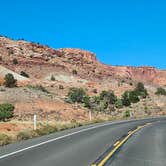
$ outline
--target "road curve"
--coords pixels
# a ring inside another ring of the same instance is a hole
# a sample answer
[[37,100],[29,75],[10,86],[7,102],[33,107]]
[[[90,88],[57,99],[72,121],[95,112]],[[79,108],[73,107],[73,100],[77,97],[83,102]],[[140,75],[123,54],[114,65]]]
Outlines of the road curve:
[[157,122],[144,128],[136,133],[136,134],[127,141],[121,149],[115,156],[112,161],[108,162],[107,166],[157,166],[166,166],[166,122],[161,121],[163,122]]
[[[147,143],[150,136],[147,139],[147,132],[155,130],[157,135],[162,133],[159,132],[164,130],[164,127],[157,132],[157,127],[153,129],[153,126],[158,126],[158,127],[162,124],[166,126],[165,122],[166,118],[156,118],[154,119],[135,120],[129,121],[110,122],[105,123],[86,126],[68,130],[61,132],[38,138],[6,146],[0,148],[0,166],[88,166],[100,156],[103,152],[107,150],[110,145],[111,145],[118,139],[129,131],[138,126],[144,124],[148,122],[155,122],[151,127],[146,127],[137,133],[129,139],[121,150],[125,149],[130,155],[130,151],[132,154],[133,145],[134,145],[140,141],[141,137],[145,136]],[[112,163],[117,166],[121,162],[124,164],[125,157],[121,157],[124,152],[120,151],[117,156]],[[155,141],[159,140],[161,144],[164,143],[164,138],[157,136],[148,144],[152,143],[156,143]],[[161,148],[162,152],[166,151],[166,147]],[[159,148],[157,151],[160,156]],[[143,147],[143,144],[139,146]],[[153,156],[156,154],[154,152]],[[150,134],[153,136],[153,133]],[[139,147],[137,147],[140,151]],[[149,150],[151,151],[151,147]],[[127,164],[128,166],[131,164]],[[133,164],[130,165],[134,166]],[[162,145],[165,146],[165,144]]]

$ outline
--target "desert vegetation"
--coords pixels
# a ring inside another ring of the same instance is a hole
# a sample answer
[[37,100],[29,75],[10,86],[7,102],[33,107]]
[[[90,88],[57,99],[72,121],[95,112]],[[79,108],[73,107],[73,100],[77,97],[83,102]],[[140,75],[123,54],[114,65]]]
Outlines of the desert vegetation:
[[14,113],[14,106],[13,105],[8,103],[3,103],[5,104],[0,104],[0,121],[5,121],[13,117]]
[[15,57],[13,60],[13,64],[16,65],[18,64],[18,61]]
[[21,71],[20,74],[21,75],[25,77],[29,78],[29,76],[25,71]]
[[40,85],[27,85],[28,88],[34,90],[40,91],[46,93],[50,93],[44,86]]
[[146,88],[145,88],[143,83],[138,83],[133,91],[126,91],[122,94],[121,98],[119,98],[115,95],[113,91],[103,91],[97,96],[89,96],[83,88],[71,88],[68,93],[67,97],[65,101],[71,103],[80,103],[85,107],[92,110],[102,112],[109,112],[115,110],[116,108],[119,109],[121,108],[130,106],[133,103],[138,103],[142,98],[146,98],[148,95]]
[[156,89],[158,90],[154,93],[157,95],[161,95],[166,96],[166,90],[164,88],[160,87]]
[[107,118],[108,119],[95,119],[91,121],[77,121],[73,119],[73,120],[67,122],[55,123],[54,121],[54,124],[43,123],[39,123],[38,126],[37,130],[33,130],[33,128],[30,128],[24,129],[18,132],[14,135],[9,135],[4,133],[0,133],[0,146],[6,145],[12,143],[19,141],[25,140],[37,137],[46,135],[60,131],[67,130],[65,129],[70,129],[78,127],[85,125],[102,122],[110,120],[112,120]]
[[12,88],[17,86],[17,81],[11,73],[9,73],[5,75],[4,81],[4,85],[9,88]]
[[55,81],[55,79],[54,75],[51,75],[51,81]]
[[[0,69],[0,93],[1,103],[11,103],[15,106],[14,115],[12,111],[8,116],[4,113],[0,114],[7,117],[4,120],[2,117],[0,124],[0,144],[6,144],[10,142],[28,139],[34,137],[47,134],[58,131],[91,123],[101,122],[104,118],[109,117],[118,119],[131,117],[136,118],[148,116],[165,115],[165,107],[166,97],[165,99],[166,72],[150,67],[140,67],[110,66],[100,63],[97,59],[95,54],[90,52],[78,49],[53,49],[47,46],[43,46],[36,43],[24,41],[15,41],[4,37],[0,38],[0,43],[2,47],[0,50],[0,60],[1,64]],[[37,130],[33,132],[33,126],[32,122],[34,113],[36,113],[38,122]],[[89,112],[92,112],[92,122],[89,121]],[[144,81],[146,88],[143,83],[136,84],[137,81]],[[28,78],[19,77],[19,74],[23,76]],[[156,92],[156,87],[158,88]]]

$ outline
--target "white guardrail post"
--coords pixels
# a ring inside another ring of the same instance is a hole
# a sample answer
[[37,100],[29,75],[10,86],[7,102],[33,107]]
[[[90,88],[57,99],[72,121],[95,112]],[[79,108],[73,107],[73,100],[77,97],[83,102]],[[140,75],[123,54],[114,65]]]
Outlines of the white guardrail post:
[[37,128],[37,115],[35,113],[33,119],[34,126],[34,130],[38,129]]

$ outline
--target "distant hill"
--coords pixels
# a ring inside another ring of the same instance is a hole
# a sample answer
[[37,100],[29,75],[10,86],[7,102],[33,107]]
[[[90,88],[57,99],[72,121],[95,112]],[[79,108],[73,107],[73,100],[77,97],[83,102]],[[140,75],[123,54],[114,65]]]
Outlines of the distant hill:
[[[132,105],[135,110],[135,116],[140,115],[140,116],[148,114],[153,115],[165,112],[165,107],[166,99],[155,96],[155,92],[157,87],[166,85],[166,71],[157,69],[153,67],[143,66],[144,67],[121,66],[114,66],[103,64],[97,60],[96,55],[93,53],[88,51],[72,48],[54,49],[47,46],[22,40],[14,40],[4,37],[0,37],[0,79],[2,84],[5,74],[12,73],[14,76],[23,87],[16,89],[8,89],[6,93],[0,93],[1,101],[9,100],[16,103],[16,117],[20,116],[25,118],[33,113],[32,109],[42,110],[46,110],[55,116],[55,112],[59,118],[66,119],[70,117],[70,119],[76,116],[83,118],[87,117],[86,109],[78,107],[72,106],[64,102],[65,97],[70,87],[84,87],[89,95],[97,95],[103,90],[113,90],[117,96],[121,96],[126,90],[132,90],[135,86],[137,82],[143,82],[148,90],[150,96],[148,99],[144,100],[138,105]],[[29,84],[34,86],[41,85],[51,92],[51,96],[42,92],[34,91],[35,88],[26,89]],[[119,115],[123,110],[115,110],[111,115]],[[23,71],[28,74],[29,78],[24,77],[19,74]],[[30,103],[31,99],[34,104],[37,108],[33,108]],[[147,106],[151,110],[147,114]],[[41,116],[45,115],[44,112],[40,112]],[[17,63],[13,62],[16,58]],[[50,79],[54,77],[54,81]],[[20,83],[24,81],[24,85]],[[8,96],[10,94],[14,94],[12,95]]]

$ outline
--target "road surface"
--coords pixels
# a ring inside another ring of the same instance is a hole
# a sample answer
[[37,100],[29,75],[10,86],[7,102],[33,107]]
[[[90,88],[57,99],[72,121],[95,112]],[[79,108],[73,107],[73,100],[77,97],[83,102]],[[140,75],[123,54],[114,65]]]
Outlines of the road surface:
[[106,165],[115,166],[166,166],[166,122],[158,122],[144,128],[131,137],[124,145],[114,158],[112,162],[111,162]]
[[46,136],[6,146],[0,148],[0,166],[90,166],[93,161],[94,161],[105,151],[118,139],[129,131],[138,126],[144,124],[148,122],[154,122],[153,124],[142,129],[135,134],[124,144],[119,153],[116,154],[112,162],[107,165],[122,166],[126,166],[133,166],[137,165],[142,166],[151,166],[155,165],[156,166],[166,166],[166,122],[165,118],[158,118],[156,119],[150,119],[114,122],[110,122],[86,126],[68,130],[60,132]]

